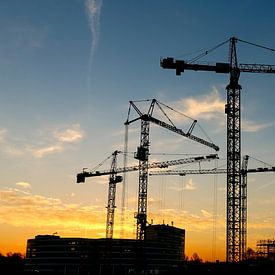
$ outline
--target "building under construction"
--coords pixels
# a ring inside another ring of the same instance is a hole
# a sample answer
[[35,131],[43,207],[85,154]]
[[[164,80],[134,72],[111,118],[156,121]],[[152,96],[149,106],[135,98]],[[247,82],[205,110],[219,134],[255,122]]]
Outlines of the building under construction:
[[257,255],[260,257],[266,258],[273,261],[275,260],[275,239],[269,239],[267,240],[259,240],[257,243]]
[[161,225],[149,225],[146,229],[146,241],[130,239],[110,239],[106,238],[100,239],[78,238],[62,238],[56,235],[39,235],[34,238],[27,241],[27,248],[25,270],[26,274],[77,274],[82,275],[95,274],[117,274],[121,275],[126,274],[158,274],[180,265],[184,259],[185,237],[185,230],[177,228],[173,226],[163,224]]

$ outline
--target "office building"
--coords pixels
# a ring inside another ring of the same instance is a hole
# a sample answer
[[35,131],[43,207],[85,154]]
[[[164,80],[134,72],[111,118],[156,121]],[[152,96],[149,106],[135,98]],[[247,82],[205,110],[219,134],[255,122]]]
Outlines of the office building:
[[25,271],[30,274],[81,275],[91,275],[116,274],[121,275],[132,274],[136,274],[137,271],[146,270],[148,274],[158,274],[163,271],[167,270],[178,265],[182,262],[184,256],[185,234],[185,230],[166,225],[149,225],[146,231],[146,241],[139,241],[132,239],[104,239],[72,238],[64,238],[54,235],[39,235],[34,238],[27,241],[27,247]]

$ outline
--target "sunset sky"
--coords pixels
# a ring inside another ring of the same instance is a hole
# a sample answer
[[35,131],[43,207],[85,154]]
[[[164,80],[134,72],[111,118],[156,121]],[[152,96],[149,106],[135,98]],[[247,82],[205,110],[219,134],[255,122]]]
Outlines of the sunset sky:
[[[194,118],[198,120],[193,133],[204,139],[210,139],[220,147],[219,160],[201,164],[201,168],[226,167],[226,116],[224,112],[229,75],[188,71],[177,77],[174,70],[165,70],[160,67],[160,58],[170,56],[178,59],[189,60],[234,36],[243,40],[275,49],[275,2],[267,0],[220,1],[188,0],[115,0],[1,0],[0,5],[0,159],[1,166],[0,185],[0,253],[15,252],[25,253],[27,240],[39,234],[57,234],[62,237],[105,238],[106,211],[108,188],[108,177],[87,178],[86,184],[76,184],[76,175],[84,168],[92,169],[111,155],[114,150],[124,150],[124,124],[126,120],[130,101],[143,100],[154,98],[178,111],[178,114],[167,109],[167,114],[178,127],[187,131]],[[190,257],[195,251],[204,260],[225,260],[226,206],[226,175],[185,176],[153,176],[149,178],[148,197],[148,222],[171,224],[186,230],[186,254]],[[242,155],[250,155],[248,168],[264,167],[267,163],[275,166],[275,110],[274,105],[275,75],[242,73],[240,79],[242,87],[241,103],[242,109]],[[275,238],[275,175],[271,173],[248,174],[248,246],[256,250],[256,240]],[[150,129],[150,161],[161,161],[214,153],[212,149],[152,125]],[[138,173],[127,173],[124,230],[120,228],[121,216],[122,184],[117,185],[116,211],[114,237],[135,238],[136,231],[134,214],[137,210]],[[243,43],[237,42],[238,59],[240,63],[275,64],[275,52]],[[138,164],[132,155],[139,143],[140,121],[129,125],[128,165]],[[228,62],[229,43],[203,57],[197,62]],[[98,169],[110,169],[111,160],[107,159]],[[148,111],[148,101],[137,103],[140,109]],[[175,168],[198,169],[198,164]],[[123,154],[118,156],[118,166],[123,166]]]

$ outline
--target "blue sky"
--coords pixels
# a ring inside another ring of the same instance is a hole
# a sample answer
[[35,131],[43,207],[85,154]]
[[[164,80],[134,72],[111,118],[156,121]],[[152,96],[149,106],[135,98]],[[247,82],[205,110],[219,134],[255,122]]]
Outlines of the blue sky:
[[[104,232],[107,191],[106,178],[91,179],[87,185],[76,185],[75,176],[84,167],[92,168],[117,149],[123,150],[124,126],[130,100],[150,99],[154,98],[199,121],[200,125],[211,139],[220,146],[220,164],[224,165],[226,154],[226,118],[224,112],[226,97],[225,87],[229,76],[203,72],[186,72],[179,78],[174,71],[164,70],[159,66],[160,58],[170,56],[180,59],[191,59],[201,50],[206,50],[234,36],[247,41],[275,49],[274,11],[275,3],[266,0],[220,1],[153,0],[149,1],[103,0],[2,0],[0,4],[0,158],[1,168],[0,189],[1,193],[0,222],[4,231],[20,245],[3,241],[3,251],[24,249],[26,239],[40,233],[60,232],[63,236],[73,235],[78,236],[98,237],[96,228]],[[211,245],[213,206],[213,177],[208,180],[196,176],[185,179],[152,179],[150,198],[151,216],[158,222],[174,220],[179,205],[174,205],[176,194],[171,191],[180,188],[177,184],[185,184],[186,193],[180,192],[182,197],[176,200],[182,202],[184,196],[184,221],[177,224],[190,232],[187,247],[189,253],[196,252],[206,258],[212,253],[195,242],[196,236],[205,236]],[[275,76],[263,74],[242,74],[240,78],[242,88],[242,154],[247,154],[274,165],[274,99]],[[273,212],[275,200],[274,180],[272,175],[250,175],[249,203],[251,207],[250,245],[255,246],[256,239],[274,237],[275,221]],[[152,126],[151,137],[151,151],[162,153],[200,154],[209,153],[209,149],[197,145]],[[239,62],[275,64],[275,53],[239,42],[237,46]],[[217,233],[217,256],[224,257],[225,211],[225,179],[219,175],[218,203],[219,207]],[[31,207],[42,209],[32,214],[39,220],[45,218],[45,209],[55,214],[57,219],[47,221],[52,227],[42,225],[29,227],[32,217],[22,215],[22,221],[14,214],[7,218],[6,213],[16,213],[19,204],[26,214]],[[129,224],[134,224],[133,213],[136,207],[134,200],[136,196],[137,175],[129,175]],[[84,212],[88,215],[91,209],[104,213],[98,226],[79,225],[78,216]],[[200,60],[212,62],[227,62],[229,45],[227,44]],[[135,151],[139,141],[139,123],[130,126],[129,151]],[[69,219],[59,217],[68,210],[75,213],[74,230],[69,230],[63,223]],[[202,227],[194,227],[196,221],[206,219]],[[152,155],[152,160],[161,160],[168,156]],[[258,233],[264,219],[267,225]],[[206,202],[205,193],[207,189],[210,199]],[[189,122],[185,122],[179,127],[188,127]],[[251,160],[249,167],[258,165]],[[204,135],[195,128],[197,135]],[[167,199],[162,196],[167,190]],[[206,181],[209,186],[203,187]]]

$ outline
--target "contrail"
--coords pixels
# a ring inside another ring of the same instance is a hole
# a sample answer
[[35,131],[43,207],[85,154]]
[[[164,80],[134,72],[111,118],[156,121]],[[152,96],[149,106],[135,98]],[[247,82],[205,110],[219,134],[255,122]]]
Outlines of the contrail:
[[101,9],[103,2],[103,0],[85,0],[85,4],[86,10],[88,17],[90,30],[92,35],[92,40],[90,52],[89,67],[89,71],[88,84],[90,87],[90,78],[92,65],[95,52],[98,45],[100,32],[100,21]]

